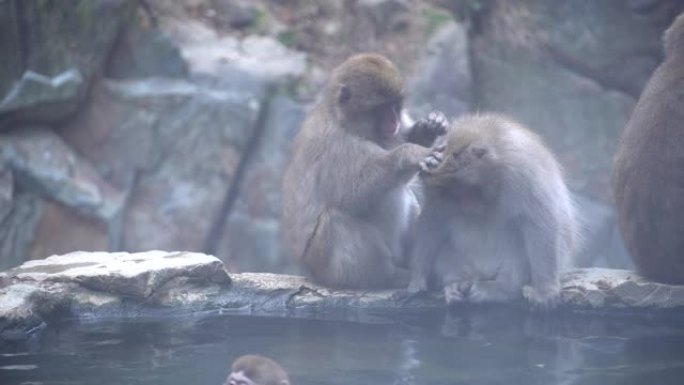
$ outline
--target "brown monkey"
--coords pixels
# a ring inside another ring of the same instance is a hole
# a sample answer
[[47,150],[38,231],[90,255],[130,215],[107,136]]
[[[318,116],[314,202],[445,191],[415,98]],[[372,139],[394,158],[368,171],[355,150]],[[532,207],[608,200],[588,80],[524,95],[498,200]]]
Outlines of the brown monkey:
[[560,288],[559,271],[572,254],[576,229],[575,208],[558,163],[537,135],[512,120],[493,114],[464,116],[453,123],[447,133],[443,162],[432,171],[420,173],[425,192],[425,203],[416,224],[411,259],[412,276],[408,291],[409,296],[426,290],[431,279],[444,289],[446,301],[450,304],[461,302],[502,302],[525,298],[535,307],[545,308],[553,306],[559,301]]
[[316,282],[332,287],[347,288],[378,288],[399,287],[408,283],[408,270],[397,268],[396,263],[403,259],[403,245],[410,221],[417,213],[416,199],[408,185],[420,169],[434,166],[442,156],[438,150],[407,142],[411,140],[430,146],[436,136],[445,132],[446,119],[438,112],[402,131],[399,118],[402,104],[403,86],[398,70],[387,58],[377,54],[360,54],[350,58],[335,69],[317,104],[308,115],[294,141],[290,160],[284,176],[282,225],[285,244],[291,254],[301,262]]
[[290,385],[288,376],[285,370],[276,362],[268,358],[257,355],[244,355],[233,361],[231,372],[223,385]]
[[684,14],[677,17],[664,35],[665,60],[655,71],[643,91],[622,136],[615,159],[613,185],[621,233],[638,270],[645,276],[663,283],[684,284]]

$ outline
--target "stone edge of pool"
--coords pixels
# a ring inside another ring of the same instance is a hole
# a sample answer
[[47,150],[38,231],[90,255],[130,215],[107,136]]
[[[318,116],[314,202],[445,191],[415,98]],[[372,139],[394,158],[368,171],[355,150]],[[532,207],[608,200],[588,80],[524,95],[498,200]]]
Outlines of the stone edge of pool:
[[[228,274],[221,260],[209,255],[191,252],[155,251],[136,253],[76,252],[27,262],[20,266],[0,273],[0,339],[23,339],[50,323],[66,317],[130,317],[173,312],[223,311],[250,314],[313,316],[320,310],[331,311],[425,309],[444,308],[444,300],[438,295],[404,301],[396,301],[391,290],[375,291],[332,290],[313,284],[304,277],[266,273],[252,273]],[[562,310],[593,310],[637,313],[674,312],[684,314],[684,287],[650,282],[632,271],[598,268],[569,270],[562,278]]]

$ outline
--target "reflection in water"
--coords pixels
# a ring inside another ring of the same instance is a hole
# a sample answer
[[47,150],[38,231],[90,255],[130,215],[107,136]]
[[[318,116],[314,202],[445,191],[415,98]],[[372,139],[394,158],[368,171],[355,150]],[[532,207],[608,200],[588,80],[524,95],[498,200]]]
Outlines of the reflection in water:
[[590,316],[573,314],[531,315],[518,310],[499,308],[460,309],[449,312],[366,315],[363,322],[217,315],[206,316],[105,321],[55,326],[31,341],[19,343],[0,342],[0,384],[208,384],[221,384],[233,359],[243,354],[258,353],[273,357],[285,367],[296,385],[333,384],[443,385],[450,384],[563,384],[680,384],[684,374],[684,323],[676,319]]

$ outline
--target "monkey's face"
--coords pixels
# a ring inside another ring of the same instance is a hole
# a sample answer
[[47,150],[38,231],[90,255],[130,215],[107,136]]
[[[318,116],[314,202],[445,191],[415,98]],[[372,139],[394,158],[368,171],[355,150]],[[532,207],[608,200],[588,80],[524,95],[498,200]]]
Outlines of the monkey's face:
[[243,371],[239,371],[235,372],[231,372],[223,385],[261,385],[254,382],[248,377],[244,373]]
[[364,84],[348,84],[341,86],[340,91],[339,106],[343,116],[347,117],[346,121],[350,123],[348,128],[356,131],[360,135],[375,142],[380,143],[391,141],[399,132],[400,124],[400,116],[403,99],[402,94],[390,92],[372,83]]
[[388,59],[374,54],[365,54],[351,58],[335,70],[332,85],[340,120],[343,124],[344,128],[356,134],[380,144],[391,141],[398,133],[400,126],[400,115],[403,98],[403,82],[397,69]]
[[289,385],[289,380],[285,370],[275,362],[265,357],[254,355],[245,355],[240,357],[233,363],[231,372],[225,381],[223,385]]
[[422,174],[423,179],[427,187],[440,191],[448,199],[465,208],[478,208],[493,201],[496,197],[499,180],[497,173],[496,151],[478,135],[471,135],[467,132],[451,132],[448,136],[444,156],[444,160],[434,171]]

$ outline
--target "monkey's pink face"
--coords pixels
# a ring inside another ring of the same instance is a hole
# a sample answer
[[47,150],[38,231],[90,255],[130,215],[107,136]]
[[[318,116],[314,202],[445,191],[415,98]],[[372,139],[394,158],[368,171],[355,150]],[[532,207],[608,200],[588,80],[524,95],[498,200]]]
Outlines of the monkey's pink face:
[[398,103],[388,103],[377,108],[375,114],[378,122],[376,126],[382,139],[391,139],[398,133],[400,126],[400,116],[401,104],[397,102]]
[[225,385],[261,385],[255,383],[249,378],[245,375],[243,371],[239,371],[235,372],[232,372],[226,380],[224,384]]

